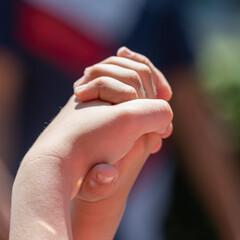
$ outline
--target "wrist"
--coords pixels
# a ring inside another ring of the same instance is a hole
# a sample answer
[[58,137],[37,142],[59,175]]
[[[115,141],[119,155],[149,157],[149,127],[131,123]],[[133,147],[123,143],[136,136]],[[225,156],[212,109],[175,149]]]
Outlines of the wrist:
[[112,196],[95,202],[88,202],[77,198],[73,200],[72,210],[72,222],[73,236],[74,240],[96,240],[94,239],[103,240],[111,240],[113,239],[118,227],[125,209],[126,202],[126,198],[119,198],[116,196]]

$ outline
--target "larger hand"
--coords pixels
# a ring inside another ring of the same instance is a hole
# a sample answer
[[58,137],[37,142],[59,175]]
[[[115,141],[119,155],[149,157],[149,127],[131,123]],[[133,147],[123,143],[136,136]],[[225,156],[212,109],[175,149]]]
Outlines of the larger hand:
[[[61,239],[71,238],[71,230],[69,208],[69,201],[75,185],[79,179],[81,179],[92,166],[103,161],[110,163],[114,163],[125,156],[132,149],[133,152],[142,151],[144,141],[140,144],[140,148],[133,147],[136,142],[143,136],[148,133],[154,133],[163,134],[167,129],[172,119],[172,112],[167,102],[163,100],[135,100],[112,106],[102,102],[93,102],[83,104],[72,97],[60,113],[45,130],[41,135],[25,157],[23,161],[14,184],[13,195],[12,217],[11,224],[18,227],[11,230],[12,239],[32,239],[36,236],[36,232],[39,232],[38,239],[48,239],[55,233],[57,239]],[[21,228],[21,233],[25,231],[28,232],[28,238],[23,234],[21,238],[18,235]]]

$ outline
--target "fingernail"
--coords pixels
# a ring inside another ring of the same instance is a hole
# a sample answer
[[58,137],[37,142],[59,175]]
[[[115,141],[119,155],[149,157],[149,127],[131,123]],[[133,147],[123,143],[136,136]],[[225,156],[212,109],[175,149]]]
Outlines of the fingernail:
[[75,88],[83,82],[85,78],[83,77],[85,76],[82,77],[75,82],[73,86],[73,88]]
[[96,182],[95,181],[91,179],[89,182],[92,187],[95,187],[96,186]]
[[133,52],[129,49],[126,47],[125,48],[124,46],[123,51],[122,53],[127,56],[132,56],[133,54]]
[[102,183],[107,184],[111,182],[112,182],[115,177],[116,176],[110,176],[108,177],[98,173],[96,177],[97,177],[98,180]]
[[84,84],[79,86],[74,89],[74,93],[79,94],[81,92],[86,89],[87,85],[88,84]]

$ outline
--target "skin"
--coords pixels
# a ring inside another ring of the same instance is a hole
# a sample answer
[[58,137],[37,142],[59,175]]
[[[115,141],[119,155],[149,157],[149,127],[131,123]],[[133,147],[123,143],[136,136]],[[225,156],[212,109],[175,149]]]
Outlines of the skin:
[[[183,66],[168,73],[168,78],[172,79],[175,96],[172,102],[175,114],[175,136],[180,139],[181,148],[185,156],[182,163],[185,167],[191,181],[192,181],[210,214],[216,226],[221,239],[237,239],[240,235],[239,229],[240,215],[239,200],[240,202],[239,181],[239,175],[236,164],[237,160],[231,155],[231,140],[222,134],[213,115],[213,110],[206,106],[206,101],[199,90],[199,86],[197,86],[194,72],[190,69]],[[118,56],[144,63],[151,69],[152,73],[157,73],[152,78],[156,86],[160,86],[157,92],[158,96],[168,101],[170,96],[170,91],[165,90],[170,88],[164,88],[167,84],[164,78],[155,77],[162,75],[145,57],[133,52],[125,53],[126,48],[121,48],[118,52]],[[75,92],[76,96],[88,100],[91,94],[102,98],[113,103],[121,100],[113,98],[117,92],[111,83],[106,83],[104,87],[96,87],[98,81],[92,80],[91,85],[86,86],[86,90],[81,90],[79,95]],[[126,67],[125,63],[121,58],[119,62],[115,56],[103,61],[104,62]],[[133,69],[138,72],[143,67],[134,65]],[[182,105],[189,111],[182,112]],[[139,76],[147,76],[147,74],[139,74]],[[130,101],[132,95],[128,93],[129,98]],[[106,93],[113,92],[110,96]],[[155,79],[161,79],[160,83]],[[92,91],[92,86],[96,86]],[[85,92],[88,88],[90,92]],[[208,133],[211,128],[211,134]]]
[[[117,165],[113,166],[106,164],[98,164],[90,171],[89,175],[83,183],[77,197],[74,201],[73,207],[74,211],[72,220],[73,226],[74,239],[97,239],[112,239],[114,235],[122,215],[128,194],[148,155],[143,155],[136,152],[131,154],[131,160],[118,161]],[[119,49],[118,53],[119,57],[111,57],[96,65],[87,69],[84,76],[74,84],[75,95],[83,101],[89,101],[96,98],[104,100],[114,104],[134,98],[139,98],[142,96],[148,96],[152,95],[152,99],[157,97],[157,88],[163,92],[165,91],[166,100],[171,98],[171,88],[164,77],[152,64],[148,59],[140,54],[132,52],[128,49],[124,47]],[[133,84],[135,79],[123,80],[128,83],[131,83],[133,87],[129,85],[123,84],[121,76],[121,71],[123,67],[135,72],[134,76],[137,76],[135,80],[137,82],[139,78],[143,84]],[[152,154],[160,149],[162,141],[160,139],[152,150]],[[172,125],[171,125],[166,133],[161,135],[161,138],[168,137],[172,131]],[[97,177],[98,173],[102,176],[106,176],[107,180],[112,179],[110,182],[104,182]],[[120,73],[113,68],[108,67],[113,65],[120,66]],[[91,229],[93,220],[98,222],[94,226],[94,233]],[[141,90],[143,85],[143,94],[137,95]],[[119,96],[119,88],[123,92]],[[146,87],[146,82],[152,83]],[[107,219],[103,224],[102,219]],[[125,57],[130,57],[133,59],[123,58]],[[164,85],[164,83],[166,88],[162,89]],[[108,77],[108,73],[112,78]],[[140,86],[138,90],[136,86]],[[149,63],[146,66],[145,62]],[[153,83],[152,79],[156,80]],[[100,77],[102,74],[104,78]],[[131,89],[135,90],[134,93]]]
[[[78,209],[81,214],[73,215],[73,228],[74,238],[79,237],[75,235],[75,224],[82,226],[83,234],[81,239],[96,239],[93,235],[88,236],[89,229],[94,225],[94,232],[102,234],[100,225],[107,231],[102,239],[108,239],[112,238],[120,220],[125,204],[128,193],[142,165],[151,152],[160,148],[161,137],[169,135],[171,131],[172,112],[167,102],[163,100],[138,99],[115,105],[111,105],[101,101],[81,102],[72,96],[69,101],[57,116],[36,141],[23,160],[14,183],[13,191],[10,239],[58,239],[72,239],[72,235],[70,215],[70,200],[75,195],[76,185],[80,179],[85,179],[79,192],[74,200],[73,209]],[[109,178],[116,168],[117,181],[113,185],[113,191],[109,191],[109,188],[99,187],[95,195],[88,184],[90,179],[96,178],[98,185],[102,180],[106,185],[106,178],[99,178],[98,171],[106,177],[110,173]],[[106,170],[101,162],[113,164],[111,171]],[[109,211],[101,211],[108,203]],[[144,94],[140,90],[138,94]],[[91,150],[93,145],[95,150]]]
[[[94,99],[101,99],[113,103],[117,103],[138,98],[156,98],[168,101],[172,98],[172,91],[170,86],[162,73],[153,65],[149,59],[142,55],[134,52],[125,47],[121,47],[117,52],[117,56],[113,56],[105,60],[100,63],[86,69],[82,78],[81,78],[74,84],[75,94],[81,101],[88,101]],[[119,94],[120,92],[124,92],[124,94]]]

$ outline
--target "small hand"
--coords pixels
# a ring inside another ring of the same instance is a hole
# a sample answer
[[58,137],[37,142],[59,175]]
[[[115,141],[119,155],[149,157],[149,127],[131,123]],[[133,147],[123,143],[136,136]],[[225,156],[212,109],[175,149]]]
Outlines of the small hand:
[[124,47],[123,47],[118,50],[118,56],[114,56],[110,57],[105,60],[86,69],[83,77],[78,80],[74,85],[74,94],[82,101],[88,101],[96,99],[100,99],[112,103],[117,103],[139,98],[156,98],[163,99],[167,101],[171,99],[172,93],[170,86],[163,75],[147,58],[140,54],[133,52]]
[[[110,233],[109,239],[112,239],[122,215],[128,194],[132,186],[142,167],[150,153],[154,153],[160,149],[162,144],[162,138],[168,137],[172,131],[172,125],[170,124],[168,130],[163,134],[150,133],[143,136],[138,139],[134,146],[126,156],[113,165],[109,164],[97,164],[90,170],[83,181],[77,183],[75,191],[76,197],[73,201],[72,216],[72,223],[74,239],[95,239],[95,234],[91,233],[91,229],[87,231],[89,224],[89,219],[94,219],[94,221],[109,218],[108,225],[97,224],[101,228],[95,231],[98,233],[105,232]],[[75,95],[83,101],[88,101],[94,99],[98,99],[110,102],[116,104],[126,101],[143,97],[151,96],[152,98],[156,98],[156,85],[160,96],[168,100],[171,98],[171,89],[163,75],[143,56],[136,53],[132,53],[133,60],[122,58],[126,55],[127,48],[121,48],[117,53],[123,57],[111,57],[85,71],[85,76],[74,84]],[[103,233],[97,236],[103,239],[108,239],[105,234]],[[137,84],[133,84],[131,76],[136,77],[135,82],[141,81]],[[126,70],[125,78],[118,77]],[[104,214],[100,209],[105,209]],[[115,217],[111,216],[114,211]],[[107,74],[112,77],[106,77]],[[155,85],[152,80],[154,78]],[[149,63],[146,66],[145,62]],[[105,77],[98,77],[102,75]]]

